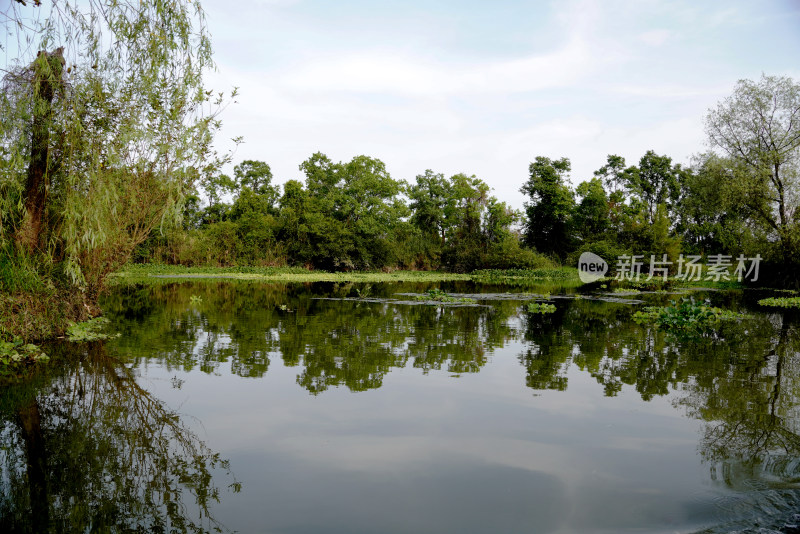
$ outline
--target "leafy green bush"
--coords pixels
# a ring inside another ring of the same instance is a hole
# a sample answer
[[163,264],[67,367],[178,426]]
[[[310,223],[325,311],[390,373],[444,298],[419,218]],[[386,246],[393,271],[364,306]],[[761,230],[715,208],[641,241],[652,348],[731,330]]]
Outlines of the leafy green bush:
[[758,304],[762,306],[772,307],[789,308],[800,308],[800,297],[773,297],[759,300]]
[[508,235],[505,239],[491,246],[485,262],[487,267],[491,269],[555,269],[559,266],[556,262],[547,256],[527,248],[523,248],[517,238],[512,235]]
[[80,321],[86,317],[87,310],[84,299],[77,291],[54,290],[38,291],[18,291],[11,294],[0,290],[0,339],[8,340],[18,337],[29,342],[35,342],[63,335],[70,322]]
[[665,330],[675,332],[695,334],[700,334],[713,330],[720,322],[741,318],[742,314],[710,306],[707,302],[698,304],[692,299],[684,299],[678,304],[673,300],[671,306],[659,307],[647,307],[642,311],[636,312],[633,317],[634,321],[640,324],[653,324]]
[[632,290],[640,292],[643,291],[659,291],[673,286],[676,282],[674,278],[669,278],[666,280],[660,277],[654,277],[648,280],[646,275],[642,275],[639,280],[633,279],[614,280],[617,287],[612,291],[623,290]]

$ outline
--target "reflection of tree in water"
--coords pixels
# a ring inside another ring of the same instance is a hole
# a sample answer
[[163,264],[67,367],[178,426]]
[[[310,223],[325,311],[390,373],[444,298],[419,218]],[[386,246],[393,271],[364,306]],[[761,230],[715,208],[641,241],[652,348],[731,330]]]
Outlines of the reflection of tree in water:
[[423,306],[399,306],[388,304],[341,302],[327,302],[307,318],[303,328],[287,328],[282,330],[281,345],[284,362],[302,363],[303,369],[297,382],[314,394],[336,385],[344,385],[354,391],[380,387],[384,376],[394,367],[405,367],[411,359],[413,366],[426,371],[445,369],[452,373],[478,372],[486,362],[487,353],[502,345],[511,335],[511,328],[506,325],[507,316],[516,311],[516,306],[506,306],[506,313],[501,309]]
[[[426,373],[442,369],[454,373],[476,372],[482,369],[492,351],[522,334],[509,320],[519,315],[519,302],[495,302],[491,308],[408,306],[358,301],[319,301],[313,297],[354,297],[367,289],[344,284],[323,289],[301,285],[189,284],[130,290],[130,301],[139,305],[130,311],[125,300],[120,301],[116,320],[125,335],[115,344],[141,365],[153,358],[168,367],[218,372],[222,363],[229,363],[231,372],[241,376],[261,376],[267,371],[271,358],[281,358],[284,365],[298,367],[297,383],[316,395],[333,386],[344,386],[356,391],[380,387],[391,368],[412,365]],[[720,338],[679,339],[651,327],[636,325],[631,318],[637,308],[628,304],[580,300],[558,300],[555,314],[546,315],[521,314],[526,348],[519,356],[529,388],[566,390],[570,367],[594,378],[607,396],[617,395],[625,385],[637,391],[644,401],[672,393],[689,415],[707,423],[699,448],[717,480],[731,487],[788,487],[800,479],[800,419],[797,407],[800,370],[800,337],[797,324],[781,315],[756,314],[739,322],[724,325]],[[387,297],[402,291],[421,292],[420,288],[391,288],[375,285],[370,297]],[[192,294],[202,296],[202,305],[194,306],[189,301]]]
[[681,340],[652,327],[636,325],[631,318],[635,308],[627,304],[581,300],[560,303],[555,314],[544,316],[526,315],[525,338],[529,343],[526,350],[518,358],[527,371],[528,386],[538,389],[567,389],[567,370],[573,365],[595,378],[608,396],[614,396],[626,385],[632,386],[645,401],[683,387],[687,381],[713,382],[721,366],[730,365],[738,356],[756,353],[764,349],[764,342],[773,335],[773,328],[762,315],[743,322],[726,325],[723,333],[724,341],[708,338]]
[[[191,370],[197,368],[209,373],[219,372],[223,364],[229,364],[231,373],[245,377],[261,377],[267,372],[270,362],[270,353],[278,350],[275,327],[284,314],[278,307],[290,298],[291,291],[282,286],[201,283],[197,284],[173,284],[141,288],[130,288],[118,291],[106,298],[103,306],[109,316],[115,319],[115,328],[124,335],[114,346],[137,365],[145,365],[153,358],[169,369]],[[191,304],[192,295],[202,299],[199,304]]]
[[712,462],[718,479],[735,486],[735,478],[767,475],[784,480],[797,480],[800,473],[797,458],[800,454],[800,334],[797,327],[779,313],[768,317],[760,326],[764,331],[758,332],[755,325],[751,326],[757,336],[764,340],[762,347],[744,353],[736,351],[726,367],[714,376],[687,383],[686,394],[679,402],[690,415],[707,421],[701,445],[701,452],[705,460]]
[[747,486],[751,488],[760,484],[794,486],[800,478],[800,335],[797,323],[780,314],[756,314],[742,321],[725,325],[720,338],[680,339],[649,327],[638,326],[630,320],[632,307],[618,304],[576,301],[560,307],[552,316],[527,316],[525,337],[529,345],[519,358],[527,373],[526,384],[535,389],[566,389],[568,368],[573,365],[594,377],[608,395],[616,395],[625,384],[633,387],[644,400],[677,391],[676,405],[684,407],[689,415],[706,422],[699,450],[712,470],[712,478],[731,487]]
[[[107,354],[102,344],[91,344],[79,362],[54,379],[39,377],[42,383],[8,388],[0,394],[1,439],[3,444],[0,510],[0,531],[59,532],[66,531],[203,532],[224,528],[212,518],[210,506],[220,498],[220,490],[214,485],[212,474],[215,470],[229,471],[228,464],[212,451],[182,423],[178,415],[138,385],[132,372]],[[229,487],[238,492],[238,482]]]
[[[316,300],[318,296],[351,297],[368,293],[372,297],[386,297],[416,288],[377,284],[371,286],[337,285],[203,283],[199,284],[169,284],[119,293],[106,309],[117,310],[116,322],[125,334],[116,346],[140,364],[155,358],[168,367],[216,372],[224,362],[229,363],[231,372],[240,376],[261,377],[268,369],[271,357],[280,357],[285,365],[299,367],[298,384],[315,394],[340,385],[358,391],[379,387],[392,368],[412,365],[426,372],[437,370],[459,373],[480,371],[492,351],[520,335],[508,322],[519,313],[519,302],[496,301],[491,308],[410,306],[358,301]],[[519,358],[526,371],[526,383],[530,388],[564,390],[568,384],[567,371],[572,365],[594,377],[607,395],[614,396],[626,385],[633,387],[645,401],[680,389],[692,416],[711,421],[736,421],[740,424],[716,426],[707,448],[742,440],[735,448],[764,449],[753,444],[784,442],[784,448],[793,447],[797,429],[780,421],[798,421],[794,410],[797,343],[795,327],[777,317],[760,314],[725,327],[723,341],[708,338],[680,340],[655,329],[634,324],[631,317],[636,308],[628,304],[581,300],[558,301],[556,313],[548,315],[523,314],[527,347]],[[202,305],[191,305],[191,295],[202,296]]]
[[[519,302],[502,302],[492,307],[446,307],[346,300],[317,300],[318,296],[351,297],[356,294],[353,284],[330,285],[326,292],[300,285],[204,283],[160,286],[118,292],[106,305],[124,335],[115,345],[139,364],[155,359],[169,368],[191,369],[198,368],[205,372],[217,372],[221,364],[229,361],[232,374],[257,378],[267,372],[271,356],[282,358],[284,365],[301,367],[297,383],[315,395],[334,386],[344,386],[354,391],[378,388],[392,368],[412,365],[426,372],[444,369],[452,373],[478,372],[485,364],[489,353],[517,334],[507,321],[518,312]],[[370,297],[389,296],[396,292],[421,289],[414,287],[393,287],[388,284],[369,286]],[[189,301],[192,295],[201,296],[202,304],[195,306]],[[128,303],[141,303],[140,313],[130,310]],[[154,300],[163,304],[152,306]]]
[[635,385],[637,389],[650,386],[636,379],[640,376],[650,374],[646,367],[639,367],[645,361],[628,358],[631,348],[627,342],[630,338],[632,312],[630,305],[606,302],[576,300],[559,303],[555,313],[546,315],[526,314],[525,339],[529,342],[526,351],[519,355],[520,363],[526,368],[526,384],[533,389],[566,390],[568,383],[567,371],[572,364],[588,372],[603,385],[606,395],[614,395],[620,391],[623,384]]

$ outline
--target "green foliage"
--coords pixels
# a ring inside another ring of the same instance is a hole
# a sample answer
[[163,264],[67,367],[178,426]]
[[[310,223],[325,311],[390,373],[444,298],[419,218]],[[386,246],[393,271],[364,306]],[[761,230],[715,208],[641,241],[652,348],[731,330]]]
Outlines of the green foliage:
[[738,313],[710,306],[706,303],[697,303],[692,299],[684,299],[678,304],[672,300],[670,306],[660,307],[647,307],[642,311],[636,312],[632,318],[639,324],[654,324],[667,331],[689,334],[702,334],[714,330],[721,322],[739,319],[743,316]]
[[626,177],[625,173],[626,167],[625,159],[617,155],[607,155],[607,164],[594,172],[594,176],[602,180],[604,186],[613,193],[623,192],[626,184]]
[[725,164],[727,180],[717,182],[720,187],[730,188],[726,183],[745,193],[742,199],[749,218],[780,243],[779,254],[783,262],[794,262],[800,248],[800,222],[795,215],[799,206],[797,196],[790,193],[800,185],[797,169],[800,164],[800,123],[797,119],[797,111],[800,107],[800,84],[790,78],[763,75],[759,81],[739,80],[732,95],[721,102],[706,116],[706,131],[712,147],[720,149],[727,157]]
[[427,291],[425,294],[414,297],[415,300],[419,301],[430,302],[453,303],[475,303],[476,301],[470,298],[459,298],[450,296],[445,291],[435,288]]
[[683,181],[677,230],[681,235],[687,251],[696,254],[710,251],[737,256],[741,254],[752,257],[759,252],[766,258],[764,247],[767,237],[755,222],[758,215],[748,199],[749,193],[742,175],[747,171],[733,160],[710,153],[695,156],[693,163],[693,172]]
[[518,269],[487,269],[474,271],[472,274],[473,279],[482,283],[499,283],[509,280],[531,280],[535,281],[552,280],[578,280],[578,273],[577,269],[565,267],[563,268]]
[[12,247],[8,246],[0,250],[0,291],[9,293],[22,292],[40,292],[48,290],[48,280],[42,277],[32,259],[24,255],[17,254],[13,251]]
[[[132,3],[107,0],[63,1],[37,5],[32,17],[16,5],[5,12],[9,30],[27,45],[19,49],[20,56],[9,60],[0,97],[0,248],[0,288],[16,305],[11,318],[3,317],[2,333],[15,332],[35,339],[62,333],[67,321],[79,321],[97,310],[95,304],[109,274],[128,261],[134,249],[154,232],[175,227],[183,211],[183,203],[199,176],[214,173],[226,160],[213,152],[213,135],[221,126],[216,116],[224,97],[205,88],[202,75],[213,66],[203,12],[198,3],[185,0],[147,0]],[[30,304],[37,299],[48,306]]]
[[528,304],[526,308],[528,313],[539,314],[549,314],[555,312],[556,308],[554,304],[546,303],[533,302]]
[[299,166],[306,175],[306,190],[301,189],[298,183],[288,184],[281,202],[281,237],[291,243],[291,261],[296,264],[310,264],[317,268],[332,270],[345,270],[379,268],[393,263],[392,248],[388,240],[393,228],[406,213],[406,207],[397,196],[401,190],[401,183],[391,178],[381,160],[359,155],[346,163],[334,163],[322,153],[317,153]]
[[0,339],[8,339],[19,337],[29,342],[36,342],[53,338],[63,334],[70,322],[84,319],[89,311],[81,292],[60,287],[38,291],[17,291],[12,293],[0,292]]
[[656,209],[663,204],[667,209],[667,213],[671,213],[673,205],[677,202],[680,192],[681,166],[673,166],[671,158],[667,156],[660,156],[651,150],[644,154],[639,162],[639,166],[626,170],[626,185],[629,191],[642,205],[648,221],[652,224],[656,219]]
[[447,218],[452,209],[453,202],[450,183],[443,174],[437,174],[428,168],[425,173],[416,177],[416,184],[408,186],[406,191],[410,201],[409,206],[412,212],[410,222],[421,231],[426,238],[436,243],[438,251],[437,260],[441,253],[441,249],[446,241],[448,232],[452,221]]
[[[336,163],[318,152],[301,165],[307,182],[287,181],[276,210],[265,197],[245,186],[231,205],[209,206],[197,232],[182,232],[167,254],[154,249],[150,259],[192,265],[295,265],[331,271],[346,271],[381,268],[424,269],[444,268],[456,272],[496,269],[533,270],[558,266],[561,261],[574,266],[582,252],[594,252],[612,264],[621,254],[666,257],[675,272],[679,253],[723,253],[772,258],[767,234],[758,230],[748,218],[755,212],[742,200],[749,194],[738,179],[719,185],[727,176],[725,159],[705,155],[699,164],[687,170],[651,150],[641,157],[637,166],[625,167],[625,159],[612,154],[592,180],[582,182],[573,193],[567,182],[570,164],[568,159],[555,160],[539,157],[530,165],[530,178],[521,190],[529,196],[522,240],[512,228],[521,215],[489,195],[489,185],[474,176],[459,174],[447,178],[428,169],[410,185],[393,181],[380,161],[362,155],[346,163]],[[257,167],[271,177],[267,164],[251,161],[237,171],[241,176]]]
[[630,255],[631,251],[620,244],[613,239],[609,238],[597,241],[591,241],[583,244],[568,256],[566,263],[568,265],[577,265],[581,254],[585,252],[591,252],[601,257],[608,263],[611,269],[616,264],[617,258],[623,255]]
[[241,191],[247,189],[257,195],[262,196],[270,209],[272,207],[279,195],[277,187],[273,186],[271,183],[273,177],[270,166],[266,163],[262,161],[252,160],[244,160],[234,168],[235,187]]
[[676,283],[675,279],[671,278],[664,279],[660,277],[655,277],[649,280],[643,277],[638,280],[634,279],[628,279],[616,280],[613,282],[617,285],[617,289],[647,291],[656,291],[671,287]]
[[569,159],[565,158],[554,160],[545,157],[537,156],[534,162],[529,166],[530,177],[527,183],[522,186],[521,192],[531,198],[525,205],[526,214],[525,243],[544,254],[554,254],[563,258],[570,249],[570,225],[575,203],[573,193],[567,184],[571,165]]
[[6,378],[18,376],[28,368],[37,363],[46,363],[50,358],[36,345],[24,342],[21,338],[16,337],[11,341],[0,341],[0,378]]
[[104,317],[97,317],[87,321],[71,324],[67,330],[67,339],[71,342],[85,342],[102,340],[120,336],[120,334],[110,334],[104,331],[110,321]]
[[791,308],[800,308],[800,297],[773,297],[759,300],[758,303],[759,305],[768,307]]
[[555,269],[560,265],[549,257],[528,248],[523,247],[519,238],[515,235],[507,235],[501,240],[493,244],[485,260],[484,265],[487,269],[504,270],[513,270],[528,271],[540,269]]
[[600,178],[595,178],[590,181],[581,183],[576,190],[577,194],[581,199],[580,203],[576,206],[573,221],[575,231],[579,239],[584,243],[596,239],[607,231],[610,225],[609,213],[610,207],[607,196]]
[[639,293],[642,291],[641,290],[631,287],[616,287],[612,289],[613,294],[614,293],[624,293],[628,294],[633,293]]
[[403,281],[424,282],[465,281],[472,280],[472,276],[468,274],[427,271],[357,272],[331,272],[311,270],[299,267],[254,267],[242,266],[222,268],[208,267],[187,267],[176,265],[130,264],[113,276],[111,282],[116,285],[173,283],[179,279],[218,278],[237,280],[280,282],[399,282]]

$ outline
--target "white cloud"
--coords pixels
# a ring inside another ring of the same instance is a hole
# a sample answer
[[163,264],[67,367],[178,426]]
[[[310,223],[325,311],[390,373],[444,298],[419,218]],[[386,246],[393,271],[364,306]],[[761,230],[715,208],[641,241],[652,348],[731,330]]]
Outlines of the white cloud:
[[555,52],[507,60],[469,64],[435,63],[423,57],[397,53],[392,51],[355,53],[343,57],[322,59],[298,67],[281,78],[282,84],[295,91],[318,93],[330,92],[374,93],[416,96],[458,95],[478,93],[505,93],[524,92],[568,85],[587,75],[598,66],[592,59],[583,42],[576,38]]
[[[704,148],[702,122],[706,110],[731,91],[736,79],[783,72],[798,75],[792,59],[800,51],[789,44],[772,54],[740,55],[733,49],[743,37],[709,36],[707,19],[714,11],[719,25],[741,24],[738,4],[721,11],[678,1],[674,4],[583,1],[553,4],[553,10],[538,9],[539,14],[505,22],[502,30],[513,36],[510,47],[499,32],[497,48],[485,35],[475,42],[458,21],[470,15],[465,7],[456,17],[431,9],[424,36],[406,35],[388,27],[385,36],[369,28],[376,45],[365,48],[364,38],[330,30],[343,24],[357,32],[359,25],[336,19],[338,10],[317,18],[287,4],[258,35],[221,27],[214,35],[229,34],[229,59],[215,76],[214,87],[241,86],[240,103],[224,113],[224,137],[243,135],[247,144],[240,147],[235,159],[253,158],[269,162],[278,181],[301,177],[297,165],[319,149],[335,160],[347,160],[360,153],[383,159],[394,178],[411,179],[428,168],[447,174],[474,173],[494,187],[499,198],[521,208],[523,200],[517,190],[527,178],[528,163],[538,155],[571,158],[575,183],[591,177],[610,152],[625,156],[632,165],[648,148],[682,161]],[[753,50],[769,39],[756,32],[760,40],[752,43]],[[427,31],[438,24],[446,29],[435,35]],[[221,19],[220,23],[237,24],[238,17]],[[251,55],[233,55],[239,49],[253,50]],[[375,12],[380,21],[387,20],[389,14]]]
[[673,33],[669,30],[663,29],[656,29],[641,33],[638,36],[638,40],[650,46],[661,46],[669,40]]
[[607,88],[611,91],[621,95],[643,97],[658,99],[692,98],[699,97],[710,97],[709,101],[727,93],[731,89],[723,85],[714,84],[713,86],[697,85],[682,85],[669,83],[649,84],[637,84],[624,84],[612,85]]

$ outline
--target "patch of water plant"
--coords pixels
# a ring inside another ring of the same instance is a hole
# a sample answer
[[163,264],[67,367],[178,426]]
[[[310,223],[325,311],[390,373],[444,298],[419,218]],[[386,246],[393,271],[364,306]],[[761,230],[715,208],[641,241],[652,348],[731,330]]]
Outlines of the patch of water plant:
[[0,374],[12,374],[18,371],[24,366],[39,362],[43,363],[49,360],[49,357],[36,345],[24,343],[19,337],[15,337],[12,341],[0,341]]
[[355,288],[354,290],[357,295],[358,299],[365,299],[370,297],[371,295],[371,291],[372,289],[370,285],[366,285],[363,289],[361,288]]
[[768,307],[791,308],[800,308],[800,297],[772,297],[759,300],[758,303],[759,305]]
[[723,321],[735,320],[744,316],[739,313],[711,306],[708,301],[697,303],[693,298],[683,299],[678,304],[673,299],[670,306],[658,307],[647,307],[643,310],[635,313],[633,317],[634,321],[640,324],[651,324],[668,331],[692,334],[700,334],[714,330]]
[[115,337],[119,337],[119,333],[113,335],[103,331],[110,321],[102,316],[79,323],[74,323],[67,328],[67,339],[72,342],[84,342],[101,340]]
[[501,282],[509,278],[541,280],[566,280],[577,279],[577,269],[571,268],[541,268],[537,269],[492,269],[476,270],[471,273],[473,280],[486,283],[497,282]]
[[428,290],[425,294],[419,295],[414,297],[414,300],[421,301],[431,301],[447,303],[475,303],[477,300],[470,298],[460,298],[451,296],[441,289],[436,288]]
[[641,293],[641,290],[631,287],[616,287],[611,291],[614,293],[635,294]]
[[527,305],[527,311],[530,313],[547,314],[552,313],[556,311],[555,305],[547,303],[532,302]]
[[190,304],[193,305],[197,305],[202,304],[203,300],[201,296],[197,295],[191,295],[190,298]]

